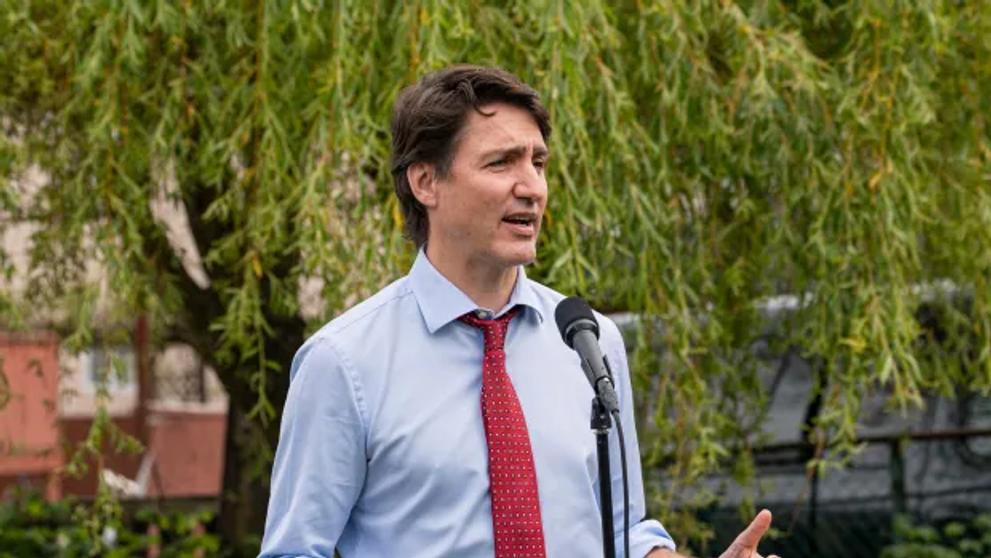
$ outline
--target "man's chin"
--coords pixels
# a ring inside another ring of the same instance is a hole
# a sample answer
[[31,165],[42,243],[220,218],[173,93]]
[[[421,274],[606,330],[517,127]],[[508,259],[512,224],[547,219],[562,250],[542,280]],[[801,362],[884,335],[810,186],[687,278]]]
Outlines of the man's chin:
[[509,251],[501,258],[507,266],[530,265],[536,260],[536,252],[535,248],[530,248],[528,249],[518,249]]

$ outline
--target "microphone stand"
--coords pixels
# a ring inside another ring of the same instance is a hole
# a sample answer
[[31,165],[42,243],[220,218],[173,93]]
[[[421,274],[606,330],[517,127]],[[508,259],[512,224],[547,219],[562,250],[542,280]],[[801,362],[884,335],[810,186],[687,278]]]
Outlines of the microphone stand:
[[610,415],[597,396],[592,399],[590,426],[596,436],[599,481],[602,534],[604,558],[615,558],[615,534],[613,520],[613,504],[611,490],[611,482],[608,435],[612,422]]

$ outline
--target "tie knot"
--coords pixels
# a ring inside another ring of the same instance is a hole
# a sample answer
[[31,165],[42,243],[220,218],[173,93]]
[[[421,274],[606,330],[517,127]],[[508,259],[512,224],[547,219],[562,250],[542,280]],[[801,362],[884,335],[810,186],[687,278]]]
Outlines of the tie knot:
[[461,316],[459,320],[465,323],[482,330],[484,336],[485,346],[486,350],[501,349],[504,347],[504,342],[509,323],[514,316],[519,313],[519,307],[513,307],[500,317],[492,319],[483,319],[479,318],[473,313],[468,313]]

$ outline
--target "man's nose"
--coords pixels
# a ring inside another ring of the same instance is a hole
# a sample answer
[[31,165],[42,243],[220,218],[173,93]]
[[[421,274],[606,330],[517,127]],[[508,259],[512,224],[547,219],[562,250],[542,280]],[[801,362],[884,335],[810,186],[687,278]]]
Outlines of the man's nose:
[[518,198],[526,200],[532,203],[540,203],[546,196],[547,189],[545,177],[538,170],[533,164],[525,164],[516,177],[516,183],[514,187],[514,195]]

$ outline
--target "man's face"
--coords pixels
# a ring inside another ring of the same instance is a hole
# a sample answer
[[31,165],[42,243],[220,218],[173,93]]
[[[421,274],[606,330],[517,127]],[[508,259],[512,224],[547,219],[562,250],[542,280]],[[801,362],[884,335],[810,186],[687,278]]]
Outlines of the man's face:
[[548,151],[536,121],[526,110],[504,103],[493,103],[481,107],[490,117],[471,111],[460,137],[447,176],[436,180],[435,203],[428,207],[430,230],[428,244],[429,255],[465,263],[471,266],[506,268],[533,262],[536,257],[536,243],[547,198],[547,186],[544,172]]

